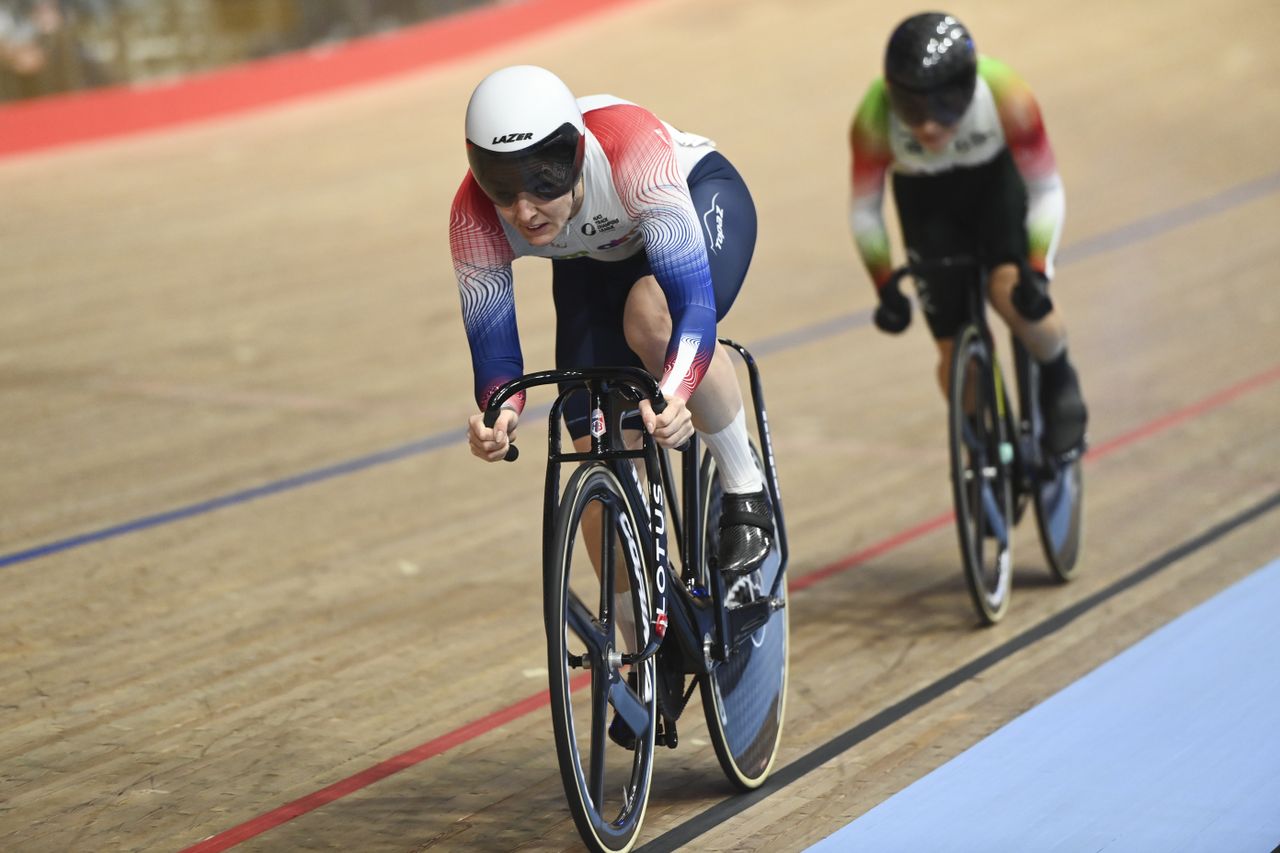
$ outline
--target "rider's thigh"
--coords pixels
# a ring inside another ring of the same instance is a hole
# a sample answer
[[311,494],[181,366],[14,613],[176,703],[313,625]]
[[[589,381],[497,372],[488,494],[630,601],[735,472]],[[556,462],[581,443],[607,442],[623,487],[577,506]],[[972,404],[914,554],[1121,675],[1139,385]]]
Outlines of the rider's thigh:
[[672,321],[665,297],[655,277],[650,275],[641,278],[630,288],[624,309],[623,328],[625,339],[631,350],[640,356],[647,369],[655,375],[661,375],[665,359],[666,349],[672,332]]
[[991,304],[998,314],[1011,326],[1026,322],[1015,309],[1012,302],[1012,293],[1019,280],[1019,271],[1017,265],[1013,263],[1004,263],[995,267],[989,275],[988,284],[988,298]]
[[[640,448],[642,443],[642,431],[635,429],[623,429],[624,445],[629,449],[634,450]],[[590,451],[592,438],[588,435],[586,436],[572,438],[574,447],[577,452],[584,453]]]
[[948,396],[952,358],[954,350],[954,337],[934,338],[939,354],[939,358],[936,370],[937,381],[944,398]]
[[1056,308],[1038,320],[1032,321],[1023,316],[1013,305],[1012,294],[1018,283],[1020,274],[1015,264],[1003,264],[995,268],[991,275],[989,285],[989,299],[996,312],[1003,318],[1010,329],[1037,361],[1045,362],[1056,356],[1065,345],[1066,336],[1065,327]]

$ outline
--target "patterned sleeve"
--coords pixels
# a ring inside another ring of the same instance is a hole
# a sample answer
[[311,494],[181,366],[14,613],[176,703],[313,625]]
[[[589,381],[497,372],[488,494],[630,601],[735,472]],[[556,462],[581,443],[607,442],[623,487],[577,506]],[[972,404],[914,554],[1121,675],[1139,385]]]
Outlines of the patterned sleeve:
[[1036,99],[1029,86],[1005,64],[989,57],[980,57],[979,72],[992,91],[998,113],[1011,153],[1028,189],[1028,207],[1027,224],[1031,265],[1051,278],[1053,273],[1053,261],[1059,244],[1065,211],[1065,196],[1055,159]]
[[877,79],[870,86],[855,114],[850,131],[852,193],[849,216],[851,229],[860,257],[878,290],[892,274],[888,235],[883,217],[882,208],[886,173],[893,160],[888,134],[889,116],[888,94],[882,79]]
[[[459,289],[463,321],[472,357],[475,398],[482,410],[499,385],[523,374],[523,363],[516,321],[512,266],[515,255],[497,217],[496,211],[469,173],[455,196],[451,211],[449,232],[452,261]],[[522,392],[508,402],[518,412],[523,410],[526,395]]]
[[672,141],[664,125],[648,111],[633,105],[616,105],[588,112],[586,121],[611,163],[616,191],[629,215],[639,221],[650,266],[666,298],[674,322],[660,385],[664,395],[689,399],[708,368],[716,342],[716,313],[709,263],[689,191],[676,160]]

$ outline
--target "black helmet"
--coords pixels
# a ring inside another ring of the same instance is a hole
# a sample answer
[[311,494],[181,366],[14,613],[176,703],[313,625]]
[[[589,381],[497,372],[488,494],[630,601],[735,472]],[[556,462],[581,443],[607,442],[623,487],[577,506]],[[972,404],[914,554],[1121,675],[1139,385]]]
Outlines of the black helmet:
[[905,123],[917,126],[931,119],[945,125],[953,125],[959,120],[971,102],[976,84],[977,58],[972,38],[967,29],[955,17],[939,12],[916,14],[900,23],[889,38],[884,61],[884,75],[893,109]]

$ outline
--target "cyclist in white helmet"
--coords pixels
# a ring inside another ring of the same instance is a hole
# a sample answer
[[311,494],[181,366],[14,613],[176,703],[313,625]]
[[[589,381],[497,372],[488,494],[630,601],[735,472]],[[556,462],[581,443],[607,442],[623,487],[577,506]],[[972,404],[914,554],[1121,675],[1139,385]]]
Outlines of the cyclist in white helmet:
[[[533,66],[512,66],[492,73],[475,88],[466,113],[466,136],[470,170],[452,202],[450,244],[474,370],[476,400],[482,410],[499,385],[524,373],[514,308],[512,260],[525,255],[551,258],[556,318],[556,365],[562,368],[627,365],[644,367],[659,379],[668,407],[656,415],[646,400],[640,405],[643,427],[665,448],[684,443],[696,429],[716,460],[725,491],[718,559],[721,570],[734,577],[750,574],[763,562],[772,544],[772,516],[761,476],[750,450],[738,378],[726,350],[716,342],[716,324],[729,310],[746,276],[756,237],[756,211],[743,179],[708,139],[678,131],[637,105],[606,95],[578,100],[552,72]],[[490,462],[502,459],[516,430],[525,397],[521,395],[508,402],[493,429],[484,426],[481,413],[470,417],[468,428],[472,454]],[[589,442],[586,399],[570,400],[565,410],[569,429],[580,449]]]

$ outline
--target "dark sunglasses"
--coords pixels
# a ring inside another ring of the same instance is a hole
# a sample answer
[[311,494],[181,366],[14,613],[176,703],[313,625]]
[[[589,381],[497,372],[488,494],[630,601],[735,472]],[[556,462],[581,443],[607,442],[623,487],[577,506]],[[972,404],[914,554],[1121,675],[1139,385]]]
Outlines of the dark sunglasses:
[[521,193],[528,193],[544,201],[551,201],[571,192],[580,174],[584,151],[584,137],[570,124],[566,124],[535,145],[516,152],[493,152],[476,145],[469,140],[467,144],[468,158],[472,174],[486,195],[499,206],[510,207]]
[[931,120],[945,126],[952,126],[959,122],[972,101],[972,88],[968,86],[951,86],[928,93],[917,93],[890,86],[890,99],[894,111],[902,121],[911,126],[919,126]]

